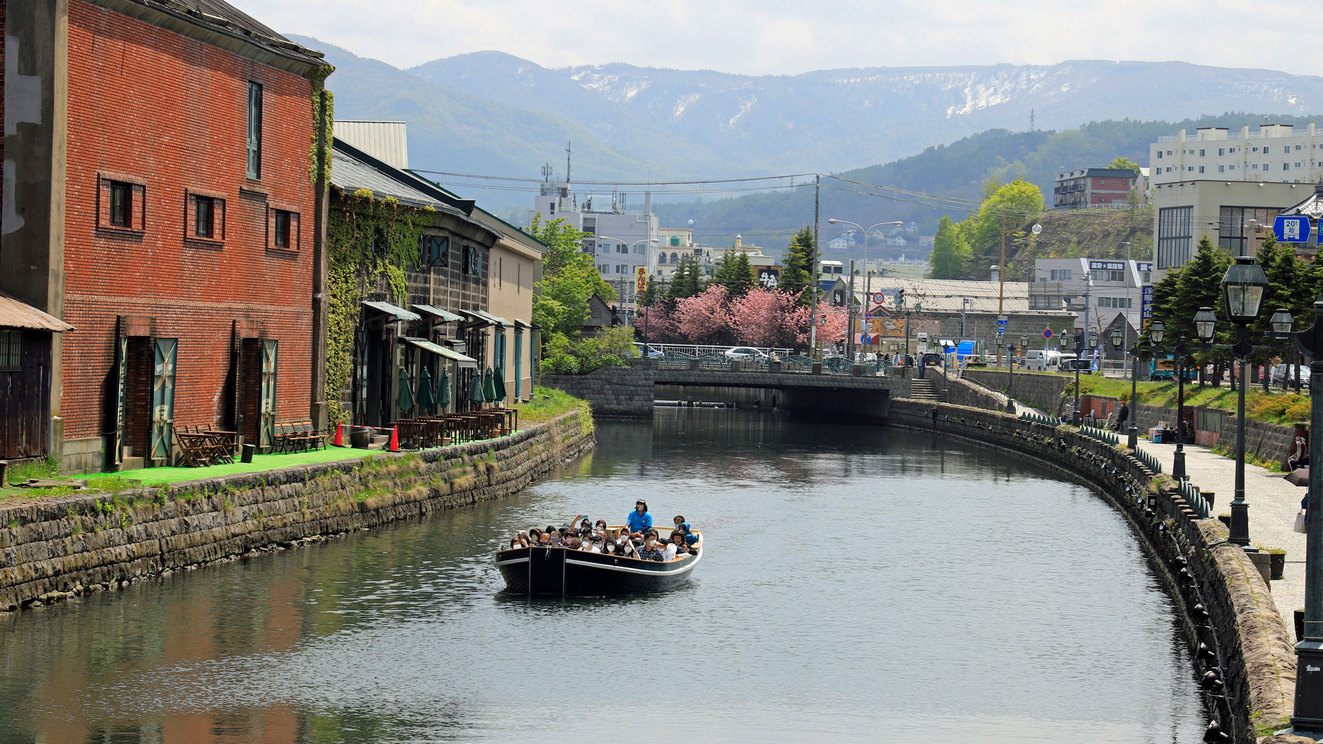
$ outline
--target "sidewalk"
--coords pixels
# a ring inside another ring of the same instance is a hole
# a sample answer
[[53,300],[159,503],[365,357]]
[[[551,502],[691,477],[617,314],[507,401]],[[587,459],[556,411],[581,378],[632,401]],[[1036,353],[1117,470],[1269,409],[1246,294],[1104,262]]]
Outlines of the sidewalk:
[[[1247,463],[1245,467],[1245,499],[1248,510],[1250,543],[1267,548],[1284,548],[1287,552],[1283,580],[1270,582],[1270,589],[1291,641],[1295,643],[1294,610],[1304,608],[1304,586],[1306,535],[1293,532],[1294,519],[1307,489],[1286,483],[1284,473],[1274,472]],[[1185,444],[1186,469],[1190,482],[1201,490],[1214,492],[1213,515],[1229,513],[1234,494],[1235,460],[1211,452],[1207,447]],[[1166,474],[1170,476],[1175,444],[1155,444],[1141,439],[1137,447],[1159,458]]]

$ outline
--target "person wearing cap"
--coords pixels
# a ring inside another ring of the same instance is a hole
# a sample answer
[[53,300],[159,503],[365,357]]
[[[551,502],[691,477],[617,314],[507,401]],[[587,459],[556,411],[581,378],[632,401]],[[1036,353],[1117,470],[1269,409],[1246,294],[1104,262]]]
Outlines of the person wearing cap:
[[653,524],[653,520],[652,516],[648,510],[646,500],[640,499],[636,503],[635,509],[631,511],[627,518],[627,525],[631,533],[642,533],[651,528]]

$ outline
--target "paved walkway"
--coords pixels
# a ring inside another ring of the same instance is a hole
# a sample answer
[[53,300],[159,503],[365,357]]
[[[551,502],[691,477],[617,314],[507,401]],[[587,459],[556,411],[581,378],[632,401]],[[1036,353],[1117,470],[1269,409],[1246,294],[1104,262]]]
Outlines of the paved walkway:
[[[1284,548],[1287,552],[1283,580],[1270,582],[1271,591],[1291,641],[1295,643],[1294,610],[1304,608],[1304,587],[1306,536],[1293,531],[1294,519],[1306,490],[1285,481],[1283,473],[1270,471],[1247,463],[1245,467],[1245,498],[1248,510],[1250,543],[1267,548]],[[1206,447],[1185,444],[1186,470],[1191,483],[1204,491],[1214,491],[1213,515],[1229,513],[1234,493],[1235,460],[1214,453]],[[1156,444],[1140,439],[1137,447],[1158,457],[1166,474],[1170,476],[1175,444]]]

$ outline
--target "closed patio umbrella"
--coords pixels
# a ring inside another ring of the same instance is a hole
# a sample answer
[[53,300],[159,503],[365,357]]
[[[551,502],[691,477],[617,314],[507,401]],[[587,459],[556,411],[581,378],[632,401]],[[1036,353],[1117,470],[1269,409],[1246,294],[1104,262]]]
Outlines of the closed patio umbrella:
[[493,369],[489,368],[484,371],[483,380],[483,393],[485,402],[492,402],[497,399],[494,381]]
[[409,411],[413,409],[414,405],[414,398],[411,387],[411,382],[407,371],[402,367],[399,372],[399,390],[397,403],[400,411]]
[[507,394],[506,387],[504,381],[504,372],[503,367],[498,366],[495,370],[493,377],[495,396],[495,400],[504,401]]
[[437,400],[439,407],[443,410],[450,405],[452,399],[451,386],[451,381],[448,370],[443,369],[438,380],[438,391]]
[[417,403],[420,414],[429,414],[434,405],[434,398],[432,381],[430,370],[424,366],[421,371],[418,383],[417,398]]
[[482,375],[475,370],[472,375],[467,398],[470,403],[479,405],[484,401],[483,390],[483,382]]

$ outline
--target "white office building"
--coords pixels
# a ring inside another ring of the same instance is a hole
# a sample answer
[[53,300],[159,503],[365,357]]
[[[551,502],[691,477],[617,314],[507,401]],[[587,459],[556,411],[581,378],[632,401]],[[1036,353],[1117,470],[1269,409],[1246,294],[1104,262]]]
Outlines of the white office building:
[[640,209],[630,210],[625,193],[613,193],[576,196],[569,181],[552,182],[550,168],[543,168],[544,179],[529,218],[539,212],[544,220],[563,218],[571,226],[588,234],[584,240],[583,252],[593,254],[598,273],[617,290],[621,307],[629,318],[635,314],[637,289],[642,278],[653,276],[657,270],[659,233],[657,216],[651,212],[651,194],[646,192]]
[[1198,128],[1192,136],[1184,130],[1172,136],[1163,136],[1150,147],[1150,182],[1154,185],[1181,181],[1213,179],[1235,181],[1313,183],[1323,179],[1323,132],[1317,132],[1313,123],[1300,131],[1288,124],[1265,124],[1254,130],[1245,125],[1235,135],[1227,128],[1212,127]]
[[1152,285],[1154,266],[1150,261],[1079,258],[1040,258],[1035,261],[1035,281],[1029,285],[1029,309],[1041,311],[1068,311],[1076,314],[1075,328],[1090,330],[1100,335],[1121,314],[1132,329],[1140,329],[1145,285]]

